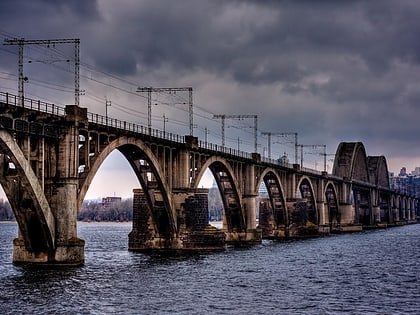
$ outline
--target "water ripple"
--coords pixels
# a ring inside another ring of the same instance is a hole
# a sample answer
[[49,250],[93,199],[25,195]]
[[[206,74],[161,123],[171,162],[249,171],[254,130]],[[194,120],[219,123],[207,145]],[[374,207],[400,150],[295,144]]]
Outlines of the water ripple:
[[420,224],[385,230],[326,237],[311,240],[287,242],[264,241],[261,245],[245,250],[237,250],[230,248],[224,253],[172,256],[164,255],[147,255],[127,251],[127,245],[131,224],[79,224],[79,234],[86,242],[86,265],[79,268],[63,268],[17,267],[11,264],[12,241],[17,231],[15,225],[0,223],[0,285],[2,293],[0,297],[0,308],[4,314],[245,314],[418,314],[420,305],[418,290],[420,278],[419,270],[420,262]]

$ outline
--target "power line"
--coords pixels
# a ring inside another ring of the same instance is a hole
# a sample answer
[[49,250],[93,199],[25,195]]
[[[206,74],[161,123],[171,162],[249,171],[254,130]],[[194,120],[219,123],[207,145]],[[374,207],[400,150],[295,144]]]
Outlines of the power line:
[[257,153],[258,145],[257,140],[258,120],[258,116],[256,115],[232,115],[218,114],[213,116],[214,119],[221,119],[222,121],[222,145],[224,148],[225,144],[225,119],[239,119],[239,120],[247,118],[253,118],[254,120],[254,152]]
[[48,48],[49,45],[62,44],[66,44],[71,43],[75,45],[74,58],[75,71],[75,76],[74,80],[75,88],[74,92],[75,94],[75,105],[79,107],[80,87],[80,39],[62,39],[40,40],[26,40],[23,38],[19,39],[16,38],[12,39],[4,39],[4,45],[16,45],[19,47],[18,70],[18,92],[19,100],[23,103],[21,104],[23,107],[24,89],[24,81],[28,80],[23,75],[23,51],[24,45],[47,45]]
[[189,95],[188,103],[189,113],[189,122],[190,136],[193,136],[193,114],[192,91],[192,87],[173,88],[163,87],[138,87],[136,92],[147,92],[148,97],[148,125],[149,135],[151,131],[151,104],[152,92],[167,92],[171,93],[173,92],[175,93],[179,91],[188,91]]

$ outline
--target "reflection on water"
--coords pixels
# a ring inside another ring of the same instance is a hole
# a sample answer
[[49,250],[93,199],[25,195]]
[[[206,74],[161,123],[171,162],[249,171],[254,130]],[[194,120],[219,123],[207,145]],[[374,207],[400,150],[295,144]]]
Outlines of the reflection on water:
[[170,256],[166,255],[146,255],[139,253],[128,252],[127,247],[131,223],[100,224],[79,223],[79,236],[86,240],[86,266],[75,268],[64,268],[16,267],[11,262],[12,241],[16,234],[16,224],[0,223],[0,272],[1,282],[0,308],[4,314],[245,314],[419,314],[419,305],[420,224],[356,234],[338,235],[302,241],[280,242],[266,241],[250,249],[230,249],[221,253]]

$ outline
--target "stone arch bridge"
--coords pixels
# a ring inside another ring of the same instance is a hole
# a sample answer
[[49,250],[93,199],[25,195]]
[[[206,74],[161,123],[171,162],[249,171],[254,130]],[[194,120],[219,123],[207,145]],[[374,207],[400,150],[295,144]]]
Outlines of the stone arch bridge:
[[[257,153],[247,153],[203,142],[192,136],[182,137],[88,112],[85,108],[69,105],[64,108],[34,100],[25,99],[22,106],[17,106],[17,96],[0,92],[0,182],[11,205],[19,226],[19,236],[14,240],[13,261],[18,264],[24,262],[80,265],[84,263],[84,241],[77,237],[77,215],[94,176],[102,163],[113,150],[119,150],[130,164],[142,188],[134,190],[133,229],[129,236],[129,250],[221,250],[226,242],[242,245],[258,243],[262,237],[272,238],[297,237],[342,231],[359,230],[365,227],[384,226],[415,222],[417,199],[413,196],[401,194],[390,190],[386,159],[382,156],[367,156],[363,144],[359,142],[341,143],[338,147],[332,174],[301,168],[297,165],[287,165],[263,158]],[[225,212],[222,231],[208,225],[207,190],[197,187],[207,168],[213,174],[222,198]],[[260,198],[258,193],[261,183],[266,185],[268,198]]]

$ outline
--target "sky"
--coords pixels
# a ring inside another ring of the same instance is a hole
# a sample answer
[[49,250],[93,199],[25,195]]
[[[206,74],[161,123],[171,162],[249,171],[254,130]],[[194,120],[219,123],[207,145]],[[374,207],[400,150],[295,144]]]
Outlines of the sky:
[[[409,171],[420,165],[420,40],[420,2],[415,0],[315,1],[305,0],[285,1],[187,0],[170,1],[152,0],[1,0],[0,5],[0,40],[13,38],[36,39],[80,39],[80,105],[92,112],[147,126],[147,99],[144,93],[137,92],[138,87],[193,87],[194,133],[200,140],[222,144],[221,119],[213,119],[214,115],[258,115],[257,149],[261,155],[268,156],[269,146],[272,159],[285,154],[294,163],[294,139],[289,134],[298,133],[298,144],[308,145],[303,149],[303,166],[318,169],[323,169],[322,145],[327,147],[327,171],[331,171],[335,152],[340,142],[362,141],[368,155],[385,155],[389,171],[398,173],[403,166]],[[48,46],[42,45],[24,45],[25,96],[63,105],[74,103],[74,47],[69,43]],[[182,135],[189,135],[188,94],[182,91],[175,93],[152,93],[152,127]],[[110,195],[130,196],[133,186],[139,186],[133,174],[119,154],[112,154],[103,164],[88,193],[88,198]],[[254,151],[254,120],[243,118],[225,120],[225,145],[248,152]],[[0,91],[17,94],[18,46],[0,45]],[[272,133],[270,145],[264,133]]]

